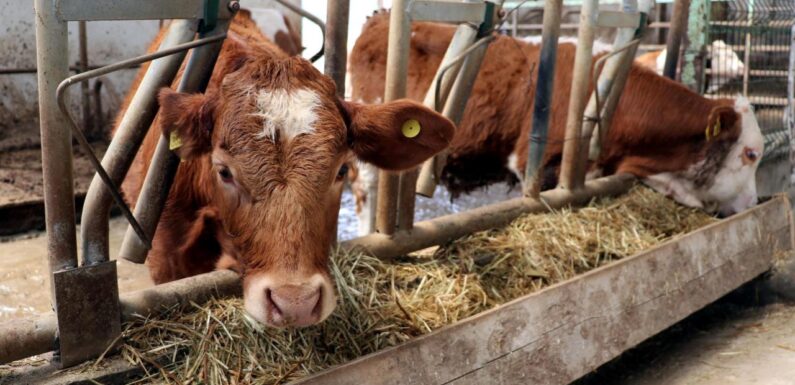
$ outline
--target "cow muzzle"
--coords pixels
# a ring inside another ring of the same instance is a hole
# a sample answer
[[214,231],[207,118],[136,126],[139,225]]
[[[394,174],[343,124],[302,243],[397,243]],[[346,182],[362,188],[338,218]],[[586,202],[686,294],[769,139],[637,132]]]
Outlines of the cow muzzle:
[[336,302],[331,281],[323,275],[316,274],[307,279],[300,280],[292,279],[287,281],[274,279],[275,275],[264,274],[256,277],[248,278],[244,289],[245,305],[246,311],[259,322],[272,327],[304,327],[314,325],[326,319],[335,308]]

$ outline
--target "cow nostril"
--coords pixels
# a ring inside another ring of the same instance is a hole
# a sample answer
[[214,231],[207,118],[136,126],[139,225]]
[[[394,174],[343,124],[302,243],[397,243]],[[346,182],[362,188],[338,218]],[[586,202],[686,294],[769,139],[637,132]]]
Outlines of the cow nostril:
[[282,316],[282,311],[274,300],[273,301],[271,289],[268,288],[264,290],[267,292],[265,293],[266,301],[266,308],[270,309],[271,313],[274,315]]

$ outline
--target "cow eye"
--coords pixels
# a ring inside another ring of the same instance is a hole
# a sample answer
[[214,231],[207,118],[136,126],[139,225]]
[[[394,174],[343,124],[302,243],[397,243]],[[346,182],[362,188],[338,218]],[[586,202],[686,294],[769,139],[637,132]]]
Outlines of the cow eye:
[[758,153],[754,150],[750,149],[746,149],[745,151],[745,155],[747,159],[753,162],[757,160],[758,156]]
[[220,177],[223,182],[227,183],[231,183],[233,180],[233,176],[229,168],[225,166],[220,168],[218,172]]
[[349,170],[349,168],[347,164],[343,164],[340,168],[337,175],[337,180],[340,180],[344,178],[347,174]]

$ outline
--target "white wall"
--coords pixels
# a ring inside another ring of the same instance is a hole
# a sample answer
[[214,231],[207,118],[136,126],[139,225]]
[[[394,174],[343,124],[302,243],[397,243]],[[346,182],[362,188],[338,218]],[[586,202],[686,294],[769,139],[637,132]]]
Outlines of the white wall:
[[[104,65],[143,54],[159,28],[159,21],[116,21],[114,22],[88,22],[87,27],[89,65]],[[36,68],[34,11],[32,0],[0,0],[0,69]],[[7,136],[20,131],[38,131],[38,103],[36,73],[0,75],[0,140]],[[110,74],[106,77],[112,85],[103,91],[103,108],[106,121],[114,118],[119,106],[116,101],[121,100],[126,92],[137,70],[131,69]],[[70,63],[76,64],[78,60],[78,32],[77,23],[69,23],[69,41]],[[245,8],[281,7],[271,0],[242,0],[241,5]],[[79,105],[80,99],[79,86],[74,86],[71,102],[76,118],[80,120]],[[297,27],[301,24],[300,17],[290,12],[286,12]],[[306,2],[325,2],[321,0],[306,0]],[[291,0],[299,4],[301,0]]]

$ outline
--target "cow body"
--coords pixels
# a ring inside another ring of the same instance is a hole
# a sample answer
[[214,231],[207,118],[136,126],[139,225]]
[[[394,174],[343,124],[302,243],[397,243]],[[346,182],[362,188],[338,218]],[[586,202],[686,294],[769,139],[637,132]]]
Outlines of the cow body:
[[[709,100],[638,65],[633,65],[600,158],[589,165],[589,177],[619,173],[634,174],[656,189],[687,205],[729,214],[745,208],[757,201],[754,174],[763,149],[762,137],[750,106],[745,98]],[[540,45],[520,41],[504,36],[497,36],[488,49],[462,119],[449,150],[450,154],[440,179],[454,195],[501,181],[518,182],[523,176],[527,155]],[[354,99],[366,102],[377,101],[383,93],[387,41],[388,15],[382,12],[369,19],[349,58],[349,67]],[[543,164],[545,189],[556,186],[562,151],[576,45],[564,42],[558,49],[550,125]],[[454,27],[433,23],[413,23],[407,89],[409,98],[422,101],[454,32]],[[721,129],[707,137],[705,130],[719,125]]]
[[[158,141],[163,134],[178,146],[174,151],[182,160],[164,207],[147,260],[154,281],[161,283],[221,268],[232,268],[242,274],[246,309],[256,320],[271,326],[304,326],[323,321],[335,307],[335,295],[328,268],[328,255],[335,233],[343,182],[347,172],[347,164],[354,156],[389,170],[402,170],[415,165],[447,146],[454,130],[451,122],[415,102],[401,101],[370,107],[337,99],[334,83],[301,57],[291,57],[262,34],[248,12],[240,12],[232,22],[205,94],[183,94],[164,88],[159,95],[160,110],[122,186],[127,200],[135,204]],[[401,135],[401,125],[411,118],[424,128],[420,135],[409,139]],[[163,36],[163,30],[149,50],[155,50]]]

